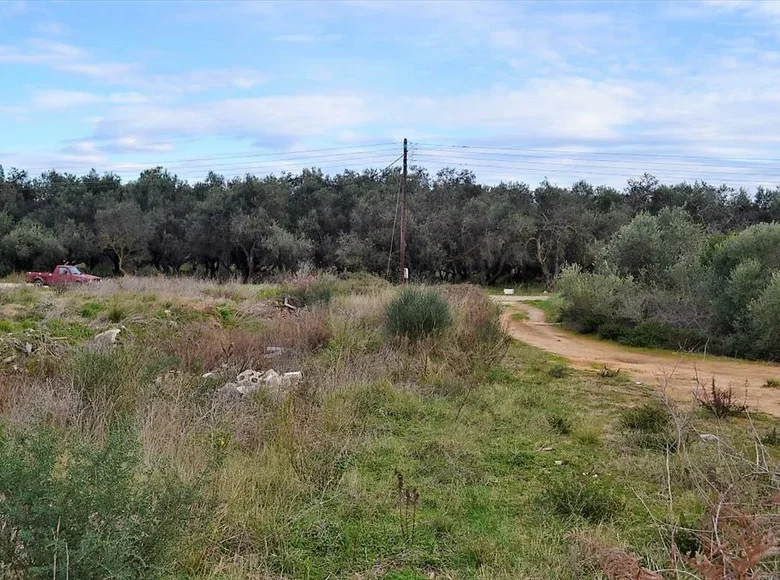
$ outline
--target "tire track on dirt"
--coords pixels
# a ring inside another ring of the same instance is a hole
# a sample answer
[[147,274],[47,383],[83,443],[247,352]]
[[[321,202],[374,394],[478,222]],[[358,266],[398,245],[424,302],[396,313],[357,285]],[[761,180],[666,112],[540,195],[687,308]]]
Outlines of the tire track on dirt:
[[[591,337],[575,334],[565,330],[558,325],[545,322],[543,311],[523,302],[531,300],[547,299],[547,296],[497,296],[494,300],[507,306],[501,317],[502,323],[513,338],[552,353],[565,357],[575,368],[595,370],[606,366],[623,371],[634,380],[661,387],[665,384],[668,394],[677,400],[690,401],[697,384],[697,377],[706,386],[710,386],[713,377],[718,387],[733,386],[736,399],[741,401],[746,393],[748,408],[780,416],[780,389],[765,388],[766,379],[780,377],[780,365],[762,362],[752,362],[713,356],[670,353],[659,353],[625,347]],[[513,320],[513,313],[524,312],[528,315],[528,320]]]

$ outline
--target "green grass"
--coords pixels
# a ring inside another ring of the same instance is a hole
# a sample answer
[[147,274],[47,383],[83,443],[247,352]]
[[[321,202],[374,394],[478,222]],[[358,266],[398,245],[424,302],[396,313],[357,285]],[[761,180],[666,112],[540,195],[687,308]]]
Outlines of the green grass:
[[525,303],[541,310],[545,313],[545,320],[549,322],[555,322],[558,312],[555,303],[551,298],[546,300],[535,300],[525,301]]
[[[122,295],[107,303],[93,297],[63,295],[56,306],[67,314],[37,322],[73,346],[95,333],[115,306],[131,330],[128,342],[105,354],[72,346],[66,375],[88,409],[109,402],[111,415],[170,425],[153,445],[179,435],[177,411],[195,417],[181,447],[171,445],[185,473],[189,456],[214,448],[225,451],[209,494],[209,513],[188,527],[188,535],[166,561],[177,570],[168,577],[244,578],[252,574],[290,578],[364,578],[424,579],[429,577],[469,579],[574,578],[567,534],[575,529],[624,543],[648,562],[663,564],[666,558],[655,523],[667,517],[666,455],[633,435],[663,431],[646,395],[630,387],[623,376],[601,377],[566,367],[565,360],[513,341],[503,361],[477,375],[463,376],[455,389],[437,389],[404,367],[382,379],[357,378],[330,390],[321,382],[304,383],[299,397],[283,403],[258,396],[234,408],[215,410],[213,394],[225,380],[173,375],[171,388],[154,380],[168,371],[182,372],[181,361],[163,351],[188,325],[218,322],[222,328],[254,328],[230,298],[212,296],[207,306],[154,296]],[[401,355],[384,349],[380,310],[373,323],[337,318],[329,348],[293,360],[307,377],[319,367],[328,371],[317,378],[327,378],[341,366]],[[761,416],[718,421],[699,414],[695,420],[699,431],[735,437],[738,445],[754,425],[770,445],[777,445],[776,424]],[[672,456],[675,518],[694,523],[703,509]],[[397,502],[397,472],[403,473],[404,485],[420,493],[410,534],[411,517]],[[408,365],[436,366],[436,353],[427,352],[419,359],[409,358]],[[145,349],[138,341],[142,331],[154,332],[165,328]],[[261,443],[254,447],[241,438],[256,431]],[[237,428],[230,423],[235,412],[245,421]],[[141,414],[152,407],[155,415]]]
[[[346,406],[356,411],[360,430],[368,435],[338,466],[333,485],[323,492],[288,497],[285,522],[264,523],[267,534],[285,534],[285,551],[275,563],[275,569],[294,578],[325,577],[347,571],[362,572],[381,562],[389,577],[410,578],[426,570],[442,570],[461,578],[571,578],[566,532],[594,525],[621,537],[641,553],[657,554],[652,523],[644,504],[661,511],[664,501],[654,478],[663,468],[663,457],[638,448],[630,451],[631,459],[613,445],[602,444],[602,432],[591,428],[574,431],[554,418],[580,413],[587,423],[600,423],[611,437],[618,431],[618,412],[604,410],[626,398],[626,394],[579,376],[551,383],[545,370],[551,365],[546,354],[517,343],[512,346],[505,368],[495,368],[461,411],[458,398],[399,391],[389,383],[369,385],[334,395],[329,401],[335,417]],[[394,491],[396,469],[421,493],[414,538],[404,542]]]
[[80,310],[80,315],[85,318],[90,319],[95,318],[103,309],[104,311],[105,306],[99,302],[95,301],[86,301]]
[[55,338],[62,339],[71,344],[77,344],[93,337],[94,331],[88,327],[78,322],[72,322],[61,319],[51,319],[46,322],[46,327],[49,333]]

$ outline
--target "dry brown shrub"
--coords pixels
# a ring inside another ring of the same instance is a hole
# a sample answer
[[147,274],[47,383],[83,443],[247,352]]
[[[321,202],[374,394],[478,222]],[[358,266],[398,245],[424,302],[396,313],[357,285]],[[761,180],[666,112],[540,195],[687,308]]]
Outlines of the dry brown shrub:
[[710,507],[704,517],[698,534],[703,548],[695,557],[687,559],[689,565],[702,575],[705,580],[742,580],[755,579],[768,576],[761,576],[758,567],[766,558],[780,554],[780,549],[771,517],[747,514],[734,505],[722,501]]
[[291,351],[291,357],[312,352],[326,345],[331,337],[326,312],[320,310],[310,311],[306,310],[299,313],[281,313],[266,322],[260,330],[252,331],[240,328],[225,329],[206,323],[183,328],[167,345],[167,352],[181,360],[183,368],[191,372],[216,370],[226,365],[231,371],[240,372],[247,369],[262,370],[274,364],[274,368],[289,366],[289,355],[285,360],[267,359],[267,347],[277,346]]
[[701,406],[709,411],[717,418],[725,418],[732,415],[737,415],[745,412],[748,408],[744,401],[747,399],[747,386],[743,402],[736,401],[733,387],[723,388],[717,387],[714,376],[711,380],[711,384],[709,388],[704,386],[697,376],[696,379],[696,388],[694,392],[694,397]]
[[256,370],[263,367],[268,343],[264,335],[240,329],[227,329],[217,328],[207,324],[202,324],[185,328],[168,344],[168,352],[180,360],[184,369],[191,372],[213,371],[225,365],[237,372],[252,368]]
[[147,401],[137,414],[141,440],[146,458],[150,461],[162,455],[172,458],[184,475],[193,475],[205,468],[209,449],[215,434],[229,435],[229,441],[245,451],[254,452],[264,443],[266,410],[255,397],[238,397],[226,402],[202,390],[203,384],[192,377],[178,371],[171,371],[157,378],[155,396]]
[[407,353],[386,345],[374,352],[335,354],[323,359],[306,361],[303,370],[308,385],[320,392],[329,392],[351,385],[369,383],[377,379],[388,379],[394,382],[408,384],[416,381],[424,371],[426,363],[424,359],[411,356]]
[[580,533],[570,535],[576,549],[576,553],[573,563],[576,572],[585,567],[596,568],[602,572],[608,580],[664,580],[660,574],[642,567],[638,556],[619,547],[610,545]]
[[269,345],[279,346],[290,349],[302,354],[315,351],[327,345],[332,336],[329,326],[327,310],[321,309],[311,310],[307,309],[293,313],[283,313],[267,323],[263,332],[268,337]]
[[63,427],[72,423],[78,415],[81,407],[81,399],[78,394],[67,381],[58,379],[35,377],[20,375],[0,375],[0,416],[10,423],[23,424],[35,424],[44,423]]
[[447,358],[459,367],[459,374],[467,374],[475,370],[489,368],[499,363],[505,354],[511,340],[501,325],[498,308],[480,288],[471,285],[445,286],[442,291],[453,311],[454,323],[448,343],[451,351]]

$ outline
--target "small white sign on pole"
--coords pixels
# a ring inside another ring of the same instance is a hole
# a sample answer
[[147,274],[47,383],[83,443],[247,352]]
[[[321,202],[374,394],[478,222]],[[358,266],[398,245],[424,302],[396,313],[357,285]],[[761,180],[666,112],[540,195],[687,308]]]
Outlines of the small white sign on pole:
[[504,289],[504,295],[513,295],[514,293],[514,289]]
[[407,280],[409,279],[409,270],[408,268],[404,268],[404,279]]

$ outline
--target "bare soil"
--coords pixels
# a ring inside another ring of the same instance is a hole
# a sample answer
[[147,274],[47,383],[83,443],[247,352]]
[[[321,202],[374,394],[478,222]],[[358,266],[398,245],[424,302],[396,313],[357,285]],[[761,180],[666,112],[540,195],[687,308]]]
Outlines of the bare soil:
[[[605,367],[623,372],[636,382],[649,384],[664,388],[670,397],[679,400],[691,401],[692,394],[697,388],[697,383],[709,387],[713,379],[719,388],[733,387],[735,396],[740,402],[745,398],[750,410],[761,411],[780,416],[780,389],[765,387],[767,379],[780,377],[780,365],[763,362],[753,362],[700,354],[690,354],[668,353],[627,347],[567,331],[559,325],[545,322],[543,311],[524,302],[544,299],[548,296],[496,296],[495,300],[508,306],[502,317],[502,323],[513,338],[568,359],[574,368],[596,370]],[[523,320],[511,319],[516,312],[525,312],[529,318]]]

